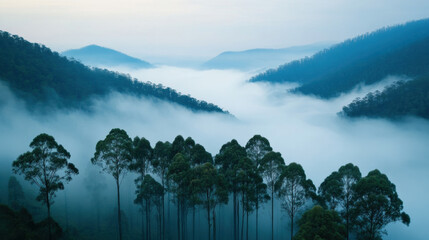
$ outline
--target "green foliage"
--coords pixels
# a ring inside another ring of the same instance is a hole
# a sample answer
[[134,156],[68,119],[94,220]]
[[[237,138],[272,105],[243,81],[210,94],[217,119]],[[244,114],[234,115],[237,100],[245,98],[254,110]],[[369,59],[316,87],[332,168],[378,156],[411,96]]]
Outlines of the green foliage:
[[402,211],[403,207],[403,202],[398,196],[395,185],[383,174],[378,170],[372,170],[367,176],[363,178],[355,185],[354,189],[356,193],[355,197],[353,198],[354,206],[351,212],[353,221],[357,229],[359,239],[372,240],[381,239],[381,235],[385,232],[382,231],[387,224],[395,221],[402,220],[404,224],[409,225],[410,221],[410,217]]
[[35,43],[31,43],[16,35],[12,35],[7,32],[0,31],[0,79],[6,82],[15,94],[24,99],[31,109],[74,108],[89,110],[90,100],[94,97],[105,97],[112,92],[117,92],[134,96],[154,98],[176,103],[194,111],[216,112],[225,113],[222,109],[213,104],[198,100],[189,96],[181,94],[173,89],[149,82],[144,83],[132,78],[128,75],[122,74],[104,69],[92,68],[86,66],[77,61],[70,60],[44,46]]
[[350,117],[359,117],[382,118],[397,119],[408,116],[414,116],[429,119],[429,75],[405,82],[400,81],[386,87],[382,92],[378,91],[368,94],[363,98],[357,98],[347,106],[343,107],[341,114]]
[[77,168],[73,164],[68,162],[70,154],[63,146],[58,144],[53,137],[44,133],[35,137],[30,144],[30,146],[33,150],[20,155],[13,163],[13,173],[24,175],[25,180],[29,181],[39,187],[39,194],[37,198],[40,201],[49,206],[53,201],[56,191],[64,189],[64,183],[71,181],[73,175],[75,175],[79,173]]
[[257,168],[259,168],[260,164],[260,162],[265,155],[271,151],[272,151],[272,149],[268,140],[260,135],[255,135],[247,142],[245,147],[248,159],[249,158],[255,162]]
[[113,176],[117,181],[127,173],[130,167],[133,155],[133,143],[131,139],[128,135],[125,130],[116,128],[111,130],[104,140],[98,141],[96,145],[96,151],[93,158],[91,160],[92,164],[99,166],[103,169],[102,170]]
[[314,206],[313,208],[305,212],[302,216],[298,223],[299,225],[299,230],[293,239],[296,240],[345,240],[345,228],[342,223],[341,219],[335,211],[326,210],[320,206]]
[[[48,239],[47,233],[48,231],[46,230],[48,219],[46,219],[39,223],[35,223],[32,217],[26,209],[24,208],[18,211],[14,211],[8,207],[0,204],[0,233],[1,239],[8,240],[43,240]],[[50,221],[50,225],[53,226],[52,240],[60,239],[62,235],[62,229],[55,221],[51,219]]]
[[276,152],[268,152],[261,161],[260,166],[260,172],[261,174],[265,179],[267,183],[268,188],[273,191],[275,190],[275,184],[281,176],[283,168],[285,168],[285,163],[280,153]]
[[14,175],[9,178],[8,187],[8,203],[10,207],[14,210],[19,210],[24,207],[25,202],[25,198],[24,193],[20,184]]
[[252,78],[251,81],[285,82],[296,82],[302,84],[295,92],[327,98],[337,97],[342,93],[348,92],[360,84],[370,84],[375,83],[390,75],[406,75],[414,78],[428,73],[429,55],[429,18],[396,26],[386,28],[345,41],[310,57],[288,63],[276,69],[271,69]]
[[141,204],[142,201],[150,202],[155,204],[156,205],[160,205],[160,200],[164,194],[164,190],[161,184],[158,183],[153,177],[148,174],[144,176],[143,181],[141,181],[138,185],[136,192],[136,198],[134,202],[137,204]]
[[315,193],[315,187],[311,180],[307,179],[304,171],[301,165],[293,162],[288,165],[282,169],[282,173],[279,178],[275,185],[275,189],[278,195],[282,201],[282,208],[285,210],[291,221],[291,240],[292,238],[294,229],[293,227],[295,215],[301,210],[308,200],[314,197]]

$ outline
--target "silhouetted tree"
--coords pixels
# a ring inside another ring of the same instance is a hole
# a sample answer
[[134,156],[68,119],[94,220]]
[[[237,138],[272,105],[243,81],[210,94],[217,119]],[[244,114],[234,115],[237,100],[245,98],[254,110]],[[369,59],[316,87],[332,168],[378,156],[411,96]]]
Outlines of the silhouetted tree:
[[23,174],[24,178],[39,187],[39,194],[36,199],[46,204],[48,213],[47,226],[48,224],[49,239],[52,239],[51,228],[51,214],[50,210],[56,191],[65,189],[63,184],[72,180],[72,175],[76,175],[80,172],[73,164],[68,162],[70,154],[62,145],[58,144],[52,136],[42,133],[34,138],[30,145],[33,150],[30,153],[29,151],[19,156],[13,163],[13,172],[17,174]]
[[311,180],[307,179],[304,171],[301,165],[295,163],[291,163],[282,169],[282,173],[279,179],[276,183],[275,187],[278,192],[279,197],[282,199],[282,208],[285,210],[289,217],[291,222],[291,239],[293,238],[294,232],[294,219],[297,213],[306,203],[313,195],[315,191],[315,188]]
[[[251,159],[255,164],[256,168],[259,170],[261,162],[261,161],[265,155],[271,151],[272,151],[272,149],[268,140],[260,135],[255,135],[248,141],[245,147],[246,149],[247,157]],[[258,213],[260,201],[259,200],[259,196],[265,195],[263,194],[259,194],[257,191],[256,196],[258,196],[255,206],[256,212],[256,240],[258,240],[259,236],[258,229]]]
[[403,202],[398,196],[395,185],[383,174],[378,170],[372,170],[368,175],[357,182],[354,187],[355,193],[353,200],[354,204],[351,213],[355,226],[357,225],[358,239],[372,240],[381,239],[382,229],[388,224],[400,220],[408,226],[410,223],[410,217],[406,213],[402,211],[403,207]]
[[121,129],[116,128],[111,130],[104,140],[98,141],[96,147],[96,151],[93,158],[91,160],[92,164],[97,165],[102,168],[102,171],[106,172],[114,177],[116,183],[117,193],[118,217],[119,239],[122,240],[122,225],[121,220],[120,197],[120,182],[129,170],[132,159],[133,144],[131,139],[125,131]]
[[343,217],[346,224],[346,232],[347,240],[349,239],[349,233],[351,228],[350,223],[350,210],[353,206],[353,202],[352,200],[355,194],[354,190],[354,186],[361,178],[361,174],[359,168],[350,163],[343,166],[336,172],[334,172],[325,179],[320,186],[318,192],[322,199],[327,203],[328,207],[332,210],[336,210],[339,204],[340,208],[341,206],[340,212]]
[[239,203],[237,195],[239,192],[237,180],[237,166],[242,158],[248,157],[247,156],[245,149],[234,139],[229,142],[223,145],[218,153],[215,157],[215,163],[219,168],[220,173],[224,176],[228,184],[229,192],[233,194],[233,228],[234,240],[239,239]]
[[262,176],[266,180],[268,189],[271,190],[271,239],[274,240],[274,202],[275,184],[279,179],[282,173],[282,171],[285,166],[284,161],[280,153],[276,152],[268,152],[261,161],[260,167],[260,171]]

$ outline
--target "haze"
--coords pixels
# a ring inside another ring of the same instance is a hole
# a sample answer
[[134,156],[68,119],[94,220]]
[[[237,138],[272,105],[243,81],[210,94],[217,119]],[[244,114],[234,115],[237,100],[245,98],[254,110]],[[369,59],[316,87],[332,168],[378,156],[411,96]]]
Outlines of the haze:
[[[44,132],[51,134],[72,153],[72,160],[82,172],[66,187],[70,200],[70,209],[80,206],[78,212],[84,212],[91,205],[72,200],[83,198],[90,199],[88,193],[80,190],[86,178],[94,179],[100,176],[90,163],[97,141],[104,138],[111,128],[117,127],[125,129],[131,137],[138,136],[147,138],[153,146],[157,141],[172,141],[176,135],[190,136],[207,148],[214,156],[223,144],[235,138],[243,145],[255,134],[260,134],[268,138],[275,151],[281,152],[287,163],[296,162],[302,164],[307,174],[317,186],[333,171],[338,169],[341,165],[351,162],[359,166],[364,175],[376,168],[387,174],[391,181],[396,184],[398,193],[404,203],[405,211],[410,214],[412,222],[409,228],[399,224],[390,224],[388,228],[389,234],[385,239],[411,239],[422,240],[426,239],[425,229],[427,217],[426,204],[429,200],[429,194],[422,189],[427,189],[429,165],[427,159],[429,152],[427,145],[429,138],[429,122],[419,119],[408,119],[398,123],[381,120],[368,120],[364,119],[351,121],[337,116],[337,112],[352,99],[376,88],[381,88],[383,84],[362,88],[332,101],[326,101],[313,98],[288,94],[282,90],[289,89],[288,85],[271,86],[245,82],[252,73],[233,71],[201,71],[169,67],[163,68],[135,71],[121,69],[141,79],[149,78],[158,83],[167,83],[181,91],[216,103],[230,111],[236,118],[216,114],[194,113],[177,106],[151,99],[136,99],[132,97],[113,94],[108,100],[94,100],[94,113],[75,112],[60,112],[47,116],[33,115],[20,109],[25,109],[10,93],[2,95],[0,112],[2,117],[0,127],[1,134],[0,157],[2,161],[2,184],[1,189],[5,189],[12,162],[21,153],[27,150],[30,142],[37,134]],[[127,214],[138,209],[132,202],[132,194],[134,190],[133,175],[125,179],[123,203]],[[54,215],[61,216],[63,210],[62,197],[63,193],[59,193],[58,204],[54,205]],[[112,190],[103,194],[107,199],[104,204],[114,207],[114,189],[107,187]],[[107,185],[113,185],[113,179],[109,176],[103,175]],[[286,230],[287,219],[279,214],[277,218],[282,219]],[[391,77],[382,82],[385,84],[398,78]],[[2,92],[8,92],[3,85]],[[138,216],[138,212],[134,212],[132,216]],[[105,211],[113,208],[105,207]]]
[[174,59],[184,61],[200,61],[207,60],[223,51],[242,50],[254,48],[277,48],[321,42],[339,42],[345,39],[386,26],[429,17],[429,2],[425,0],[405,1],[401,0],[357,1],[333,0],[320,1],[304,0],[272,0],[268,1],[246,0],[219,0],[215,1],[175,0],[126,0],[122,1],[102,0],[85,1],[81,0],[68,1],[46,0],[0,0],[0,29],[17,34],[32,42],[42,43],[58,52],[91,44],[96,44],[118,50],[149,61],[163,63],[170,62]]

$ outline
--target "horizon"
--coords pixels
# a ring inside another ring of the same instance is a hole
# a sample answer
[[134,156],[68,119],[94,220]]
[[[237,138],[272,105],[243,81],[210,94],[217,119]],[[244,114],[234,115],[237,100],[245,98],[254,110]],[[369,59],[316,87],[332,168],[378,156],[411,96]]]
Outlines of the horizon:
[[147,61],[157,62],[170,59],[194,61],[206,61],[225,51],[241,51],[258,48],[276,49],[325,42],[340,42],[381,28],[400,24],[429,17],[429,2],[421,0],[411,3],[400,1],[391,1],[383,0],[376,3],[367,0],[354,3],[337,0],[315,4],[308,0],[297,2],[292,0],[286,1],[273,1],[261,3],[257,1],[237,1],[197,2],[192,0],[146,1],[129,0],[119,3],[112,1],[98,1],[85,2],[81,0],[72,2],[59,2],[51,0],[33,1],[28,0],[8,1],[2,0],[0,4],[0,26],[3,30],[22,37],[31,42],[40,43],[58,52],[80,48],[93,44],[113,49],[131,56]]

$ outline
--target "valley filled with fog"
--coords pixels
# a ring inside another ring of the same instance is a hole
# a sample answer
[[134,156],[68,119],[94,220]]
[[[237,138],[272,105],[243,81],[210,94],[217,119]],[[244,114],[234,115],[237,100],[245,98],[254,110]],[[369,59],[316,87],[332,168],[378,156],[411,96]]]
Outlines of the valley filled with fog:
[[[400,121],[390,121],[378,119],[348,119],[338,115],[342,108],[353,100],[398,79],[394,77],[388,77],[378,85],[361,87],[332,100],[324,100],[314,97],[295,95],[287,92],[293,85],[283,84],[249,83],[248,79],[257,73],[228,70],[199,70],[166,66],[156,68],[135,70],[123,68],[111,69],[121,72],[128,73],[139,80],[162,84],[199,99],[216,104],[231,114],[193,112],[182,107],[155,99],[138,98],[113,93],[107,98],[95,99],[90,111],[66,110],[48,114],[39,114],[25,109],[24,103],[19,100],[4,86],[0,86],[0,143],[1,191],[6,191],[8,178],[11,174],[11,163],[22,153],[30,149],[28,145],[35,136],[43,132],[51,135],[71,153],[71,160],[81,172],[66,188],[66,193],[70,199],[68,206],[71,225],[81,215],[93,208],[90,190],[82,188],[90,180],[101,177],[107,186],[102,194],[104,207],[115,205],[113,178],[105,174],[99,175],[99,170],[90,163],[97,141],[103,139],[112,128],[122,128],[131,136],[147,137],[153,147],[157,141],[171,141],[179,134],[185,137],[191,136],[196,142],[202,144],[212,155],[216,155],[223,144],[235,138],[242,146],[255,134],[260,134],[269,140],[274,151],[280,152],[287,163],[298,162],[303,166],[308,178],[312,179],[316,187],[332,172],[348,162],[358,165],[364,177],[372,169],[379,169],[396,185],[399,196],[404,202],[404,209],[411,217],[410,227],[398,223],[387,225],[388,234],[385,239],[407,239],[426,240],[427,210],[429,179],[429,121],[410,117]],[[135,189],[132,175],[128,175],[122,183],[123,209],[127,212],[137,211],[138,206],[132,203]],[[53,216],[64,217],[64,192],[59,192],[53,208]],[[287,228],[287,217],[276,214],[283,227]],[[34,195],[37,189],[19,177],[20,182],[28,189],[33,189]],[[139,212],[129,215],[128,222],[136,222],[139,217]],[[262,207],[261,212],[268,211],[268,205]],[[1,196],[0,202],[6,202],[6,196]]]

